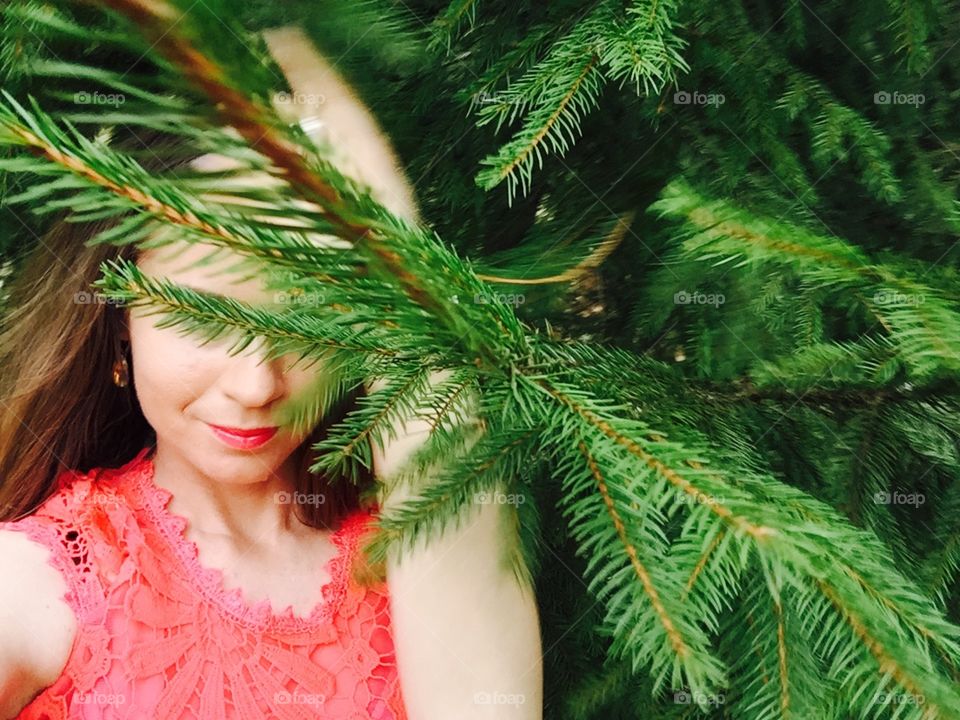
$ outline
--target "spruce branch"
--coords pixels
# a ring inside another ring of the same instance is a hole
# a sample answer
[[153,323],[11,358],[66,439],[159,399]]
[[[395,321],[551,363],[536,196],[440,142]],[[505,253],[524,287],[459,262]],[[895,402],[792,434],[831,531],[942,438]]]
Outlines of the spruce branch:
[[[153,41],[153,47],[181,69],[183,74],[211,99],[225,123],[235,128],[251,147],[267,157],[283,173],[283,177],[305,200],[315,202],[324,209],[326,218],[340,236],[352,242],[368,254],[370,261],[383,267],[419,305],[447,323],[458,325],[458,315],[452,312],[449,301],[440,300],[435,289],[425,287],[422,275],[415,274],[408,261],[399,254],[397,244],[390,242],[390,228],[382,226],[376,217],[353,218],[343,195],[309,164],[298,148],[284,135],[283,128],[272,109],[252,101],[240,88],[244,85],[228,74],[231,69],[221,67],[194,47],[182,31],[168,27],[177,16],[175,6],[156,0],[146,3],[139,0],[102,0],[105,5],[125,15]],[[488,355],[489,347],[481,346],[476,349],[487,362],[495,363],[497,359]],[[510,334],[511,330],[499,322],[502,332]]]
[[858,300],[886,331],[895,345],[898,358],[916,379],[937,379],[960,369],[960,320],[955,301],[934,288],[897,274],[894,270],[873,262],[858,248],[838,238],[823,236],[785,222],[756,217],[724,201],[708,202],[681,179],[664,189],[661,198],[649,208],[653,212],[684,221],[678,257],[718,266],[736,261],[735,267],[772,265],[790,269],[821,289],[828,288],[847,292]]
[[635,212],[629,212],[618,218],[616,225],[606,238],[593,249],[589,255],[572,267],[556,275],[538,278],[521,278],[501,277],[479,273],[478,278],[485,281],[503,284],[526,285],[533,285],[566,282],[575,282],[601,265],[622,242],[635,218]]
[[[230,330],[328,361],[335,357],[343,372],[291,413],[307,424],[364,375],[387,380],[333,430],[320,465],[348,478],[369,461],[369,442],[409,414],[427,424],[427,443],[399,473],[404,482],[419,479],[420,497],[382,514],[380,548],[407,546],[465,516],[480,494],[504,489],[526,499],[537,477],[531,457],[550,461],[563,493],[558,505],[585,569],[589,590],[602,604],[608,655],[650,675],[642,690],[656,696],[669,684],[708,693],[730,688],[737,694],[730,711],[745,718],[808,717],[822,677],[828,679],[826,713],[882,716],[876,694],[895,687],[927,699],[925,706],[896,708],[898,717],[956,718],[960,700],[954,683],[960,650],[957,628],[908,575],[898,570],[884,542],[786,481],[740,441],[726,448],[702,427],[733,438],[745,425],[712,409],[707,424],[702,387],[688,394],[682,369],[620,349],[550,340],[530,331],[509,307],[468,299],[487,290],[469,263],[447,249],[436,235],[387,213],[273,117],[263,88],[209,53],[201,37],[163,26],[179,18],[176,4],[110,0],[110,6],[140,20],[167,60],[220,106],[197,113],[172,101],[167,116],[189,118],[183,137],[256,167],[281,181],[272,189],[230,188],[219,198],[203,197],[222,176],[154,178],[107,147],[55,132],[37,108],[4,110],[0,140],[34,155],[5,161],[7,169],[55,176],[20,196],[26,202],[52,201],[87,218],[133,212],[188,234],[256,256],[276,271],[276,286],[310,293],[328,282],[331,302],[278,314],[209,298],[139,276],[117,264],[101,286],[128,300],[151,299],[184,328],[213,337]],[[737,399],[785,401],[813,387],[830,404],[850,389],[841,381],[855,374],[877,402],[949,386],[956,335],[955,298],[891,264],[877,263],[859,246],[706,200],[678,183],[656,206],[684,227],[681,256],[751,280],[768,268],[802,276],[805,297],[795,323],[804,339],[784,366],[757,364],[746,385],[723,386]],[[660,65],[633,73],[644,60],[643,40],[653,33],[663,45],[668,31],[656,4],[632,3],[635,36],[601,3],[588,39],[581,23],[552,46],[575,52],[597,83],[617,77],[661,82],[670,74]],[[574,138],[576,120],[591,108],[586,88],[569,97],[569,67],[556,85],[537,71],[518,84],[515,120],[545,113],[529,138],[541,146]],[[820,306],[828,295],[857,298],[857,309],[879,320],[884,333],[847,343],[825,341]],[[940,589],[956,571],[956,525],[942,524],[945,551],[920,576]],[[519,577],[531,580],[518,558],[530,557],[519,511],[508,514],[508,553]],[[930,293],[930,304],[920,308],[875,300],[876,292]],[[937,474],[954,467],[942,448],[911,438],[918,455],[933,459]],[[348,248],[316,247],[307,236],[320,231],[346,238]],[[104,237],[115,241],[127,229],[142,241],[143,219],[128,219]],[[618,60],[605,57],[591,39],[620,37]],[[766,276],[760,306],[773,309],[781,285]],[[240,142],[214,130],[212,116],[239,129]],[[837,382],[822,382],[831,360],[844,364]],[[506,154],[532,160],[539,152],[528,143]],[[300,206],[295,228],[282,228],[284,211]],[[433,368],[453,368],[438,384],[426,381]],[[141,93],[144,108],[165,102],[157,93]],[[903,366],[928,385],[901,383]],[[461,420],[479,394],[479,413]],[[531,64],[529,53],[512,59]]]
[[542,166],[548,151],[563,156],[576,141],[583,118],[597,106],[602,87],[607,80],[634,81],[639,95],[641,80],[646,94],[656,93],[673,79],[676,72],[687,68],[679,51],[683,44],[672,29],[678,7],[670,2],[632,3],[625,20],[619,17],[623,12],[618,3],[602,0],[565,35],[554,42],[543,58],[520,78],[479,108],[477,125],[481,127],[495,121],[498,132],[505,120],[511,122],[526,114],[522,126],[498,152],[483,159],[482,165],[487,166],[476,175],[476,184],[487,190],[507,181],[508,199],[512,202],[518,186],[525,195],[531,187],[534,165]]

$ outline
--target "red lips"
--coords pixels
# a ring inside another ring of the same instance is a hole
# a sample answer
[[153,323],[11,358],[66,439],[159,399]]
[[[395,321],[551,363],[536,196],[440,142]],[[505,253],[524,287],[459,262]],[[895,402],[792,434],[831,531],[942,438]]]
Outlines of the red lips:
[[211,426],[219,429],[230,434],[242,437],[253,437],[261,435],[274,433],[277,429],[275,426],[248,429],[236,428],[211,424]]
[[221,442],[232,448],[244,450],[254,449],[265,444],[275,435],[279,428],[275,427],[268,427],[247,429],[241,428],[232,428],[208,424],[215,435]]

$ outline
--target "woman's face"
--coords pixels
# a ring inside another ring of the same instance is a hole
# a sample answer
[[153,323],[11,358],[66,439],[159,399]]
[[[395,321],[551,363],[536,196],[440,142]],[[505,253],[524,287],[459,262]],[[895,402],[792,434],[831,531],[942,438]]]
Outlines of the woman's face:
[[[169,448],[205,476],[239,483],[260,481],[280,467],[305,439],[307,432],[294,437],[288,428],[280,427],[265,442],[263,436],[247,441],[217,431],[212,425],[245,430],[278,426],[273,413],[284,401],[315,381],[323,363],[294,362],[297,358],[291,354],[267,362],[263,341],[259,338],[233,357],[227,352],[239,337],[233,333],[202,346],[200,335],[186,334],[176,327],[157,328],[155,324],[164,318],[163,313],[146,314],[147,308],[135,307],[126,310],[134,384],[144,415],[157,434],[158,448]],[[240,255],[225,253],[206,265],[190,267],[214,250],[213,246],[179,241],[172,245],[143,251],[136,265],[146,274],[155,278],[164,277],[181,285],[234,298],[245,303],[279,305],[260,277],[238,281],[245,273],[222,271],[241,260]]]

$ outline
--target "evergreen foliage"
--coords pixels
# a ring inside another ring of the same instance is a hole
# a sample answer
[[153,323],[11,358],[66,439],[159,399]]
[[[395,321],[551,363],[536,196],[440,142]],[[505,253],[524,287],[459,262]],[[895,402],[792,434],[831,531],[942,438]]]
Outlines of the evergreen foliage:
[[[372,553],[380,558],[450,524],[484,493],[512,497],[509,554],[516,573],[535,580],[543,618],[548,718],[960,719],[960,316],[958,312],[958,94],[960,6],[923,0],[806,4],[618,0],[529,2],[382,0],[234,4],[226,0],[102,0],[100,6],[13,0],[4,5],[0,38],[3,255],[12,264],[55,212],[76,221],[115,220],[97,242],[142,242],[159,226],[245,254],[284,294],[322,300],[259,308],[152,280],[125,262],[106,266],[98,290],[164,312],[166,322],[209,339],[233,337],[236,350],[263,336],[274,351],[330,364],[330,381],[289,410],[297,423],[310,424],[341,393],[366,378],[385,381],[324,440],[321,467],[338,482],[351,482],[395,419],[414,412],[430,419],[434,431],[400,476],[419,482],[421,497],[384,516]],[[277,118],[269,101],[280,77],[255,30],[291,21],[302,23],[359,89],[392,136],[417,189],[425,224],[395,217],[329,161],[329,149]],[[149,130],[178,135],[184,158],[215,151],[278,178],[270,190],[233,182],[227,198],[200,197],[238,173],[150,172],[115,140]],[[77,92],[123,95],[116,106],[78,104]],[[311,243],[315,235],[338,236],[340,243]],[[255,211],[233,199],[271,203]]]

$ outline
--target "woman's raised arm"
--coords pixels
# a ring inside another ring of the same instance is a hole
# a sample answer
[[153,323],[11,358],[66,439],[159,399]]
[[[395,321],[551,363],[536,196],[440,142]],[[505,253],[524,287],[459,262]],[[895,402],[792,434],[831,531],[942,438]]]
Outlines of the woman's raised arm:
[[[494,503],[475,503],[459,527],[449,526],[442,536],[427,543],[421,540],[417,547],[388,562],[387,573],[401,687],[410,720],[474,720],[509,717],[518,720],[542,719],[542,649],[537,606],[532,588],[521,585],[503,561],[503,517],[512,507]],[[427,437],[428,421],[411,419],[383,448],[374,445],[373,457],[376,474],[387,481]],[[414,494],[408,487],[394,484],[382,507],[387,511]]]
[[[538,612],[532,588],[520,586],[511,570],[501,562],[503,537],[501,520],[511,507],[494,504],[476,504],[460,529],[450,528],[443,537],[404,556],[399,563],[391,561],[387,567],[392,620],[402,692],[410,720],[474,720],[508,717],[518,720],[539,720],[542,716],[542,659]],[[268,46],[295,92],[291,103],[276,102],[292,119],[312,116],[324,122],[322,130],[337,150],[337,162],[356,179],[369,184],[375,197],[393,212],[411,219],[418,217],[414,193],[385,134],[346,83],[297,27],[282,27],[264,33]],[[374,472],[381,478],[388,478],[428,435],[427,422],[411,420],[383,447],[374,446]],[[382,504],[385,510],[409,497],[409,490],[397,487]]]

